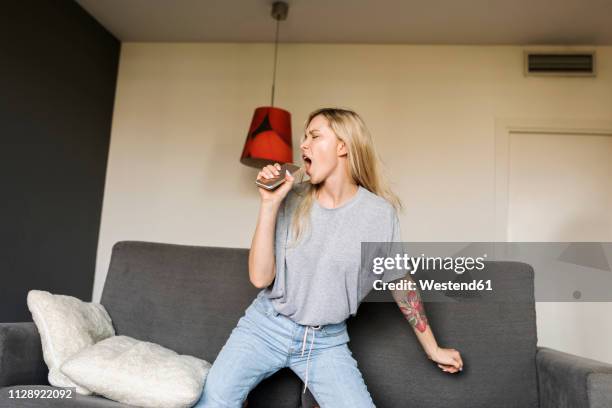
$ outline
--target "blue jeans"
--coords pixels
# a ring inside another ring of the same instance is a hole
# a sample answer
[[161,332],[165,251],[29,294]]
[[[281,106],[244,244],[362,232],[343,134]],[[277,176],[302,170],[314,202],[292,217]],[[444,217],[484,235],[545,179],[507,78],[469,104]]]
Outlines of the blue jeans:
[[241,318],[215,360],[207,376],[201,397],[194,407],[217,408],[240,408],[250,391],[260,382],[284,367],[289,367],[300,377],[305,384],[303,391],[308,388],[322,408],[367,408],[375,407],[354,358],[347,345],[349,338],[345,322],[318,326],[307,326],[296,323],[289,318],[275,311],[270,300],[260,292]]

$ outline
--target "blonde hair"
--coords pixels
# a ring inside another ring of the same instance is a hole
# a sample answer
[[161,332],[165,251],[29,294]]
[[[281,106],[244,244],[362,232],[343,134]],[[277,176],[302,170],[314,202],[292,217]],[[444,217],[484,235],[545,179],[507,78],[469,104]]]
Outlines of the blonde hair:
[[[350,175],[356,184],[385,199],[399,212],[403,207],[400,199],[390,188],[387,180],[383,172],[382,163],[375,150],[372,137],[364,122],[358,114],[351,110],[339,108],[321,108],[310,113],[304,124],[304,135],[313,118],[318,115],[325,117],[329,126],[338,138],[346,144],[348,151],[348,159]],[[292,223],[294,243],[296,243],[308,226],[308,216],[320,185],[309,184],[302,192],[296,192],[302,198],[299,202],[293,215]]]

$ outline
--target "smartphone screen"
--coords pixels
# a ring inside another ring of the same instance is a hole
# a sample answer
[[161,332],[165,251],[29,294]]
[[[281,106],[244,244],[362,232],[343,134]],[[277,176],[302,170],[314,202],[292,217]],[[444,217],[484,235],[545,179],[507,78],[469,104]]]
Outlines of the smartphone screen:
[[285,175],[285,171],[288,170],[292,174],[297,171],[300,167],[296,165],[290,163],[286,163],[282,165],[279,171],[281,173],[277,176],[269,179],[262,178],[255,181],[256,184],[268,190],[273,190],[279,186],[284,182]]

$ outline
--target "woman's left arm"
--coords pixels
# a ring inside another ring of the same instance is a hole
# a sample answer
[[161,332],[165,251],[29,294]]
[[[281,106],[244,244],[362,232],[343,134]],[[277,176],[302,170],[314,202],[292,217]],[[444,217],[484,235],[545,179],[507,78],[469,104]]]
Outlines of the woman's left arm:
[[[444,372],[455,373],[462,370],[463,364],[460,353],[456,350],[451,348],[443,348],[439,347],[428,323],[423,304],[419,292],[416,290],[392,290],[392,295],[404,316],[412,327],[420,343],[429,358],[436,363]],[[401,279],[412,280],[409,275]]]

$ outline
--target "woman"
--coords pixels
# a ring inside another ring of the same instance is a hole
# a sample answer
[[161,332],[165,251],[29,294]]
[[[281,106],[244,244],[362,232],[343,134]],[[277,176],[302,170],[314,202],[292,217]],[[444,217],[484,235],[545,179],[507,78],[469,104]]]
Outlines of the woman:
[[[347,343],[346,318],[356,313],[358,305],[371,289],[360,275],[360,260],[361,242],[400,242],[398,211],[402,205],[383,180],[371,137],[363,121],[355,112],[345,109],[325,108],[311,113],[307,119],[301,149],[305,172],[310,178],[308,182],[294,183],[295,177],[287,172],[284,184],[272,192],[259,187],[261,199],[258,219],[249,255],[249,278],[253,285],[262,289],[241,319],[217,357],[209,373],[197,407],[240,407],[250,391],[261,381],[284,367],[290,367],[303,381],[323,408],[351,408],[374,407],[373,402]],[[414,331],[427,356],[445,372],[454,374],[464,366],[458,351],[439,347],[429,326],[417,291],[393,290],[393,297]],[[279,175],[280,165],[264,166],[257,178],[269,178]],[[382,279],[387,282],[401,278],[409,279],[402,270],[386,271]]]

